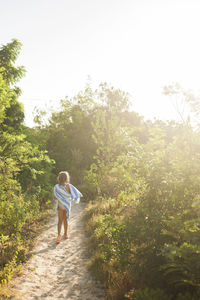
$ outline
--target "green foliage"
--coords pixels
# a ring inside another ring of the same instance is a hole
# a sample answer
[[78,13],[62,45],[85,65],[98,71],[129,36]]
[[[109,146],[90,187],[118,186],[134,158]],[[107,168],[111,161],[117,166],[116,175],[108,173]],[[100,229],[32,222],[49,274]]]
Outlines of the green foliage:
[[20,92],[18,88],[12,86],[24,73],[24,67],[15,67],[14,64],[19,52],[21,45],[17,40],[13,40],[12,43],[2,47],[0,51],[0,123],[1,125],[0,134],[0,232],[1,236],[0,241],[0,283],[6,283],[11,277],[22,259],[24,259],[23,251],[21,248],[24,238],[22,234],[25,225],[39,217],[42,209],[47,208],[47,204],[51,198],[50,178],[53,161],[47,156],[47,151],[39,149],[39,144],[31,142],[31,139],[21,132],[25,129],[22,124],[24,117],[23,108],[17,99]]
[[13,99],[10,101],[10,105],[6,110],[6,116],[4,120],[4,125],[5,129],[11,131],[11,132],[16,131],[18,132],[21,131],[21,125],[24,120],[24,108],[22,104],[15,99]]
[[13,233],[10,237],[1,235],[0,240],[1,263],[0,274],[0,282],[3,283],[7,283],[11,278],[13,274],[16,270],[20,268],[19,261],[20,249],[22,242],[19,234],[18,233],[15,237]]
[[[89,166],[91,164],[94,151],[94,144],[91,140],[91,129],[92,131],[90,116],[91,118],[91,110],[93,106],[89,88],[87,88],[84,93],[80,93],[73,99],[66,99],[61,101],[61,110],[57,112],[52,113],[49,123],[46,127],[42,127],[40,122],[38,128],[40,132],[40,136],[46,134],[46,143],[45,145],[51,158],[56,161],[55,168],[55,176],[61,170],[67,169],[69,172],[74,183],[78,184],[82,184],[85,171]],[[40,117],[38,117],[39,121]]]
[[10,105],[10,102],[13,96],[13,91],[8,87],[3,79],[2,74],[0,74],[0,123],[1,125],[5,117],[6,108],[7,109],[8,109]]
[[[199,218],[200,214],[199,205],[200,169],[199,160],[200,138],[198,133],[193,131],[189,124],[174,127],[170,134],[169,126],[164,126],[158,122],[148,129],[148,140],[143,144],[139,144],[138,139],[131,137],[131,131],[127,131],[126,143],[124,147],[120,148],[120,142],[125,140],[116,133],[122,131],[123,123],[118,123],[115,133],[111,126],[106,128],[116,137],[115,143],[109,143],[109,134],[104,135],[105,130],[101,131],[105,123],[104,118],[95,122],[96,141],[98,145],[96,160],[91,167],[87,178],[105,198],[90,206],[86,214],[90,220],[87,227],[88,232],[91,236],[91,249],[93,257],[93,267],[106,282],[108,289],[108,296],[112,299],[119,299],[130,290],[139,290],[136,299],[164,299],[165,295],[171,294],[173,299],[180,293],[187,298],[187,294],[198,300],[199,288],[199,276],[200,272],[199,263]],[[123,279],[123,287],[117,284],[115,274],[116,269]],[[99,267],[99,260],[103,266]],[[113,151],[111,144],[115,146]],[[110,151],[112,155],[107,155]]]
[[15,63],[20,51],[22,44],[17,40],[13,38],[12,42],[5,45],[1,47],[0,52],[0,83],[2,79],[4,83],[4,90],[1,89],[1,82],[0,85],[0,102],[2,97],[5,99],[5,97],[7,98],[6,103],[3,103],[3,121],[0,116],[0,122],[2,122],[2,130],[12,132],[19,132],[21,129],[22,123],[24,119],[24,110],[23,106],[17,99],[21,92],[20,88],[13,86],[18,80],[24,76],[25,70],[23,66],[17,67]]
[[[98,164],[97,169],[101,169],[100,163],[96,160],[94,165],[94,156],[101,157],[101,163],[107,164],[112,163],[118,155],[124,148],[127,144],[126,151],[130,142],[130,134],[135,134],[139,140],[146,140],[146,134],[143,120],[136,113],[128,111],[129,103],[129,98],[128,94],[118,89],[111,87],[105,83],[99,85],[98,89],[94,92],[88,84],[84,91],[80,92],[77,96],[71,99],[67,98],[61,101],[60,111],[53,112],[46,125],[42,122],[43,116],[43,112],[37,114],[35,119],[38,125],[37,128],[40,136],[44,136],[46,147],[51,158],[55,160],[55,175],[61,170],[65,169],[69,171],[72,180],[75,184],[84,185],[84,178],[90,168]],[[102,170],[105,173],[104,167]],[[103,173],[100,175],[103,177]],[[98,188],[94,186],[94,189]]]
[[24,76],[25,72],[25,70],[23,66],[18,67],[14,66],[14,64],[20,52],[22,45],[17,39],[13,39],[12,42],[2,46],[0,50],[0,67],[3,78],[8,85],[10,84],[14,84],[15,83]]
[[189,293],[182,294],[180,293],[176,296],[176,300],[199,300],[199,297],[193,296]]
[[[0,49],[0,177],[0,230],[1,234],[0,247],[2,262],[0,272],[0,281],[7,281],[23,256],[21,249],[23,241],[22,233],[26,224],[30,224],[50,202],[52,186],[59,171],[66,170],[70,173],[72,182],[79,185],[85,197],[93,201],[89,203],[86,212],[86,226],[90,239],[90,248],[92,259],[91,268],[99,279],[104,280],[108,299],[133,299],[171,299],[175,300],[187,299],[198,300],[200,291],[199,275],[200,271],[200,234],[200,208],[199,204],[200,194],[200,135],[190,127],[189,120],[180,125],[174,122],[150,121],[144,122],[142,117],[129,110],[129,94],[104,83],[94,92],[89,85],[74,98],[62,100],[60,110],[52,113],[48,121],[44,123],[44,112],[36,112],[37,127],[29,129],[23,125],[23,108],[17,99],[20,91],[14,84],[24,75],[24,68],[14,66],[22,44],[15,40]],[[169,95],[170,89],[165,91]]]
[[172,298],[172,297],[164,293],[162,290],[158,289],[152,289],[146,288],[144,289],[138,290],[134,292],[134,291],[129,293],[126,297],[126,299],[139,300],[171,300]]

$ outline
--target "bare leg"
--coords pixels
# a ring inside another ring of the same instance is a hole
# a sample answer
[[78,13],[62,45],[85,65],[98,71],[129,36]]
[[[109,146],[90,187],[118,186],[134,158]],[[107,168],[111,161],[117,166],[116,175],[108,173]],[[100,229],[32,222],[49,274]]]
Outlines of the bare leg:
[[61,233],[61,229],[63,221],[63,210],[60,208],[58,208],[58,235],[62,234]]
[[64,235],[66,238],[67,235],[68,225],[67,216],[67,212],[66,211],[67,210],[63,211],[63,216],[64,230]]

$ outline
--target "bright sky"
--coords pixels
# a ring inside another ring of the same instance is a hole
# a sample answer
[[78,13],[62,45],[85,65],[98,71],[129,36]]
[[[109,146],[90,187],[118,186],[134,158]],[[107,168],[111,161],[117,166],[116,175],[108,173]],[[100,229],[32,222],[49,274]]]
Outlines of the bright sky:
[[168,97],[162,95],[163,86],[176,82],[180,83],[185,88],[199,89],[200,67],[200,41],[199,37],[200,23],[200,0],[194,0],[5,0],[0,0],[0,45],[8,44],[12,38],[16,38],[24,44],[17,65],[24,65],[27,71],[26,76],[19,84],[23,91],[20,101],[24,103],[26,116],[26,124],[32,126],[32,114],[34,106],[42,108],[51,101],[55,107],[67,95],[71,97],[84,88],[89,75],[92,80],[92,84],[96,87],[102,82],[107,82],[114,86],[130,93],[134,110],[147,118],[170,119],[178,117]]

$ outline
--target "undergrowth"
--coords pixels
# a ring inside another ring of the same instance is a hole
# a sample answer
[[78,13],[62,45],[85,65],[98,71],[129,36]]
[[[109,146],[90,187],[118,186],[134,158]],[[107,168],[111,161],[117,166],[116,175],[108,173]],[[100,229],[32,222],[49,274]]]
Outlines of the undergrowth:
[[20,274],[23,270],[23,265],[30,257],[32,248],[34,247],[35,240],[39,232],[45,228],[45,224],[47,224],[50,217],[53,215],[51,206],[41,211],[35,217],[27,222],[22,226],[21,231],[14,235],[8,236],[0,235],[0,255],[1,259],[0,270],[0,299],[11,299],[15,293],[10,286],[10,281],[16,276]]

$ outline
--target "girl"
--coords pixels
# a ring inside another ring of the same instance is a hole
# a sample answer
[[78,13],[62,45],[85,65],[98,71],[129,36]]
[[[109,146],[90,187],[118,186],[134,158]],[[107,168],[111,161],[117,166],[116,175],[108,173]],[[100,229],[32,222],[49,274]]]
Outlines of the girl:
[[70,218],[71,204],[71,200],[73,200],[77,203],[79,203],[80,199],[81,196],[82,198],[82,195],[73,185],[69,183],[70,179],[68,172],[64,171],[60,172],[57,178],[58,183],[54,187],[54,199],[57,200],[58,221],[58,234],[56,242],[60,244],[61,236],[61,232],[62,222],[64,225],[64,238],[68,240],[68,233],[67,235],[68,225],[68,219]]

